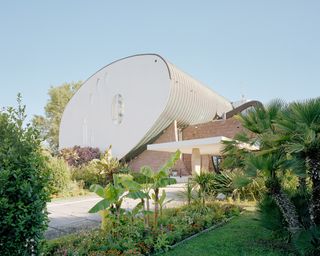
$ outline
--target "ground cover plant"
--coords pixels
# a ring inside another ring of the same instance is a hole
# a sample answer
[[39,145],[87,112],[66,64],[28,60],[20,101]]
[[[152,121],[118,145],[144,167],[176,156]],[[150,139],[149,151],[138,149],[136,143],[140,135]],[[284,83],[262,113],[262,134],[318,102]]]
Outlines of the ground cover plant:
[[160,255],[163,256],[195,256],[193,255],[210,256],[214,255],[217,256],[244,255],[258,256],[262,255],[273,256],[297,255],[293,247],[283,241],[283,239],[274,237],[272,231],[262,227],[257,219],[259,215],[253,212],[246,212],[242,215],[232,220],[228,223],[208,233],[203,234],[174,248],[174,249]]

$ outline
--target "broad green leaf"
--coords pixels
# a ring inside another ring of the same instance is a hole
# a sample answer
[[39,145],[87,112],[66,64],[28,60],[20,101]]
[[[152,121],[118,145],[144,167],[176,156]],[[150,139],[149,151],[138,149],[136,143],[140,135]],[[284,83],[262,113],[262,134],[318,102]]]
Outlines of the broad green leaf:
[[104,199],[100,201],[94,206],[89,210],[89,213],[95,213],[100,211],[103,210],[107,209],[110,205],[110,202],[106,199]]
[[159,200],[160,205],[161,204],[163,204],[166,198],[166,194],[165,190],[163,190]]
[[104,198],[105,194],[104,196],[104,191],[105,191],[103,187],[97,184],[94,184],[90,186],[90,191],[94,192],[99,196],[103,198]]
[[141,189],[141,185],[140,184],[136,182],[131,179],[121,179],[120,182],[127,190],[139,190]]
[[133,192],[130,192],[125,196],[132,199],[138,199],[147,198],[148,194],[141,191],[131,191]]
[[117,201],[120,196],[120,194],[119,196],[120,192],[118,188],[117,190],[114,185],[108,184],[111,186],[107,186],[106,190],[105,191],[105,198],[110,201],[112,202]]
[[143,166],[140,171],[141,173],[142,174],[147,177],[149,178],[153,178],[154,174],[153,170],[148,166]]
[[132,210],[132,213],[134,216],[138,214],[141,210],[143,207],[143,203],[142,202],[138,203]]

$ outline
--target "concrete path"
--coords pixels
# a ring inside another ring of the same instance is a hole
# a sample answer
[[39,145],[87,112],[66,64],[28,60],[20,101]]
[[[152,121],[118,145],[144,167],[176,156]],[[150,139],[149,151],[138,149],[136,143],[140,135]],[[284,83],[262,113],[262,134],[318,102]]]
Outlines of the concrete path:
[[[47,206],[49,214],[49,227],[45,235],[47,239],[52,239],[64,235],[76,232],[82,230],[92,229],[100,226],[101,219],[99,214],[89,214],[88,210],[94,206],[101,198],[95,195],[89,195],[91,196],[77,197],[69,199],[62,199],[51,202]],[[165,190],[167,194],[167,200],[174,199],[173,201],[169,203],[166,207],[175,207],[181,205],[185,202],[183,198],[180,195],[184,189],[185,183],[168,186]],[[131,209],[140,201],[129,199],[125,199],[122,205],[123,209]]]

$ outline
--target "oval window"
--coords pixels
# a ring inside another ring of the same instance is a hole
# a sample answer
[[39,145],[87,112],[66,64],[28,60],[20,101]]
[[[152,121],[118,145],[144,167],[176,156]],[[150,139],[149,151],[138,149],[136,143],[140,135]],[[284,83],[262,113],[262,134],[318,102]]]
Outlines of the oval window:
[[113,97],[112,104],[112,120],[114,124],[121,124],[122,120],[123,120],[124,110],[124,105],[123,98],[121,94],[117,94]]

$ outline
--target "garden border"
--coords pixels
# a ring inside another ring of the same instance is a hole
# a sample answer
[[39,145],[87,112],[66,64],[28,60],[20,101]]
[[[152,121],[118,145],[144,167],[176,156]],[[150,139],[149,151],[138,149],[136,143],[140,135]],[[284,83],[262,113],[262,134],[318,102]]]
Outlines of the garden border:
[[[217,228],[222,226],[230,221],[236,217],[243,214],[244,211],[241,211],[239,215],[235,216],[232,216],[208,228],[201,231],[186,238],[170,246],[168,251],[169,251],[183,244],[188,241],[193,239],[203,234],[211,231]],[[151,254],[154,256],[157,256],[162,254],[166,252],[167,251],[163,251],[155,254]]]

